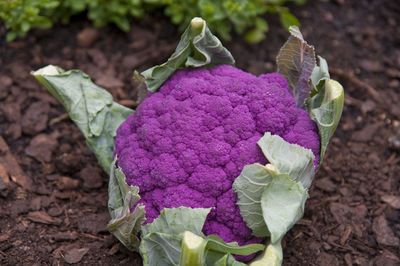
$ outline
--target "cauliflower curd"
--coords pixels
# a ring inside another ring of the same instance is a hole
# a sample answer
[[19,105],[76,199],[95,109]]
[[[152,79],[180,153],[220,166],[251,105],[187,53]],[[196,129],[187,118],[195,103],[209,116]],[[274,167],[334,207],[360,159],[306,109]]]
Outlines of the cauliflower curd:
[[240,214],[236,195],[232,190],[232,184],[245,165],[256,163],[267,164],[266,160],[256,142],[267,132],[278,135],[288,142],[297,144],[312,150],[316,158],[314,162],[316,167],[319,160],[320,142],[317,127],[305,110],[296,107],[295,101],[284,77],[277,73],[262,75],[258,77],[227,65],[221,65],[208,69],[187,69],[179,70],[165,82],[159,91],[148,96],[120,127],[117,132],[115,153],[118,157],[118,163],[126,176],[128,184],[140,187],[141,202],[145,205],[147,223],[151,223],[159,214],[162,209],[183,206],[197,208],[213,207],[203,228],[204,235],[215,234],[227,242],[237,241],[240,245],[257,242],[262,240],[253,236]]

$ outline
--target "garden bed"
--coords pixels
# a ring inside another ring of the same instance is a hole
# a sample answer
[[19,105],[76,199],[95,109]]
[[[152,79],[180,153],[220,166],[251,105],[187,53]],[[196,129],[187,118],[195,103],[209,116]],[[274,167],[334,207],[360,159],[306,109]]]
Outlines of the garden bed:
[[[61,265],[69,263],[112,265],[140,265],[140,256],[127,251],[105,228],[109,218],[107,207],[107,176],[98,165],[94,156],[87,147],[80,131],[69,119],[63,107],[29,75],[30,71],[49,64],[59,65],[65,69],[78,68],[90,75],[97,84],[109,90],[117,101],[132,108],[137,105],[137,96],[141,94],[132,78],[133,70],[144,70],[165,60],[175,48],[179,34],[166,18],[159,14],[134,23],[130,32],[125,34],[112,27],[95,30],[84,19],[77,17],[67,26],[57,26],[50,30],[33,31],[25,38],[10,43],[0,42],[0,265]],[[321,1],[313,0],[303,6],[291,8],[302,24],[302,31],[306,40],[315,45],[318,53],[327,59],[334,78],[340,81],[345,89],[345,105],[341,122],[330,145],[325,161],[312,186],[304,217],[284,238],[284,265],[400,265],[400,209],[399,177],[400,165],[400,26],[400,4],[395,1]],[[281,27],[276,17],[272,17],[267,39],[256,45],[248,45],[238,36],[225,44],[236,59],[238,67],[258,75],[276,70],[275,56],[288,35]]]

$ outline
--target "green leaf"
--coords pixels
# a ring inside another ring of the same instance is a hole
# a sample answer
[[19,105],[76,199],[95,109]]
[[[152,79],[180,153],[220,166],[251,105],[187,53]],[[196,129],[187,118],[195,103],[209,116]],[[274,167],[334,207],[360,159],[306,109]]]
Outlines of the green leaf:
[[55,66],[50,65],[31,73],[42,84],[63,104],[71,119],[79,128],[85,137],[88,145],[92,149],[104,170],[109,173],[111,164],[113,160],[114,142],[117,129],[133,111],[113,101],[112,94],[94,84],[86,74],[78,70],[65,71]]
[[276,167],[278,173],[288,174],[293,180],[301,182],[305,188],[309,188],[315,174],[314,165],[314,161],[315,157],[311,150],[307,149],[296,144],[290,144],[277,135],[272,135],[268,131],[257,143],[270,163]]
[[277,58],[278,72],[285,76],[291,88],[294,97],[296,101],[296,106],[303,109],[305,105],[305,100],[309,97],[311,89],[308,82],[315,66],[315,55],[313,46],[308,45],[304,39],[298,27],[292,25],[289,29],[291,35],[287,41],[280,50]]
[[240,175],[235,180],[233,184],[233,190],[237,195],[238,199],[236,204],[239,206],[241,215],[244,220],[255,236],[260,237],[265,237],[270,235],[266,224],[263,219],[262,211],[260,202],[263,191],[272,179],[274,174],[265,166],[258,164],[244,165],[244,167]]
[[261,30],[257,28],[255,28],[246,33],[244,37],[247,42],[252,44],[257,43],[264,39],[265,39],[265,31]]
[[250,266],[280,266],[282,263],[283,258],[281,242],[277,240],[277,242],[273,244],[269,244],[263,253],[256,257],[249,265]]
[[282,26],[288,30],[289,30],[290,26],[295,26],[299,27],[300,26],[300,22],[298,20],[294,15],[287,11],[283,11],[279,13],[280,17],[281,24],[284,25]]
[[174,235],[158,232],[152,232],[142,237],[142,240],[140,244],[139,250],[142,257],[144,266],[178,266],[180,261],[182,236],[180,235]]
[[332,137],[338,125],[342,114],[344,102],[344,90],[340,83],[326,77],[320,80],[312,93],[312,97],[307,100],[306,106],[312,120],[314,120],[318,126],[321,143],[321,149],[319,162],[319,166],[321,165],[328,145],[331,137]]
[[235,242],[231,243],[226,243],[219,237],[212,235],[204,237],[202,230],[205,220],[211,209],[199,208],[194,209],[186,207],[170,208],[166,208],[162,210],[160,216],[150,224],[142,226],[141,233],[142,240],[139,249],[142,256],[144,265],[178,265],[182,266],[211,265],[225,262],[220,259],[227,255],[225,263],[217,265],[243,265],[236,261],[230,254],[247,255],[263,250],[265,246],[261,244],[255,244],[240,246]]
[[222,45],[218,38],[213,35],[208,28],[205,21],[201,18],[194,18],[183,34],[179,43],[175,51],[168,60],[168,61],[160,65],[151,68],[141,73],[146,80],[146,85],[149,91],[155,92],[174,72],[180,68],[187,67],[192,67],[196,68],[201,67],[208,67],[221,64],[229,64],[233,65],[235,62],[230,52],[225,48]]
[[[326,60],[320,56],[318,56],[319,60],[320,66],[316,65],[311,75],[311,81],[314,88],[316,88],[320,82],[322,80],[326,78],[330,78],[329,70],[328,65]],[[311,94],[313,93],[312,91]]]
[[205,220],[207,216],[211,210],[211,208],[196,208],[184,207],[183,206],[176,208],[164,208],[161,212],[158,218],[156,218],[153,222],[142,227],[142,235],[146,235],[152,232],[158,232],[177,235],[182,233],[185,231],[190,231],[195,234],[203,236],[202,230]]
[[[211,261],[212,262],[206,265],[223,266],[246,266],[246,264],[238,261],[230,254],[226,254],[221,256],[221,254],[220,253],[216,253],[218,257],[217,257]],[[217,259],[218,258],[220,259]]]
[[258,164],[246,165],[239,176],[235,180],[233,184],[233,189],[238,198],[237,203],[240,209],[240,213],[247,225],[252,231],[253,235],[260,237],[270,236],[272,233],[265,218],[262,206],[262,198],[266,189],[275,178],[280,174],[286,174],[296,182],[301,182],[305,188],[309,187],[315,174],[314,169],[314,156],[311,150],[306,149],[296,144],[290,144],[277,135],[272,135],[268,132],[257,142],[270,163],[265,166]]
[[266,32],[267,32],[269,28],[268,24],[264,19],[260,18],[256,18],[255,23],[255,28],[251,29],[253,30],[248,31],[244,37],[247,42],[252,43],[257,43],[264,39],[265,39]]
[[247,256],[259,251],[261,251],[266,247],[262,244],[250,244],[242,246],[240,246],[235,242],[226,243],[219,237],[215,235],[210,235],[206,237],[207,242],[207,246],[206,244],[207,249],[222,253],[227,253],[231,254]]
[[287,174],[277,174],[266,187],[261,198],[261,204],[263,216],[271,235],[270,236],[272,244],[281,240],[286,233],[303,215],[305,202],[308,196],[307,190],[298,182],[293,181]]
[[180,256],[181,254],[183,234],[186,230],[200,236],[203,236],[202,230],[205,220],[212,208],[199,208],[179,207],[177,208],[164,208],[158,217],[151,223],[141,227],[141,232],[142,240],[139,248],[141,256],[142,256],[144,265],[179,265]]
[[138,204],[135,208],[133,212],[131,212],[132,207],[140,200],[139,191],[139,187],[135,186],[128,186],[126,182],[126,178],[121,169],[116,167],[116,162],[117,158],[114,159],[111,169],[108,192],[109,198],[108,203],[108,207],[111,219],[106,228],[125,245],[129,250],[138,251],[140,241],[137,236],[137,235],[141,228],[141,224],[146,220],[145,215],[145,206],[142,204]]

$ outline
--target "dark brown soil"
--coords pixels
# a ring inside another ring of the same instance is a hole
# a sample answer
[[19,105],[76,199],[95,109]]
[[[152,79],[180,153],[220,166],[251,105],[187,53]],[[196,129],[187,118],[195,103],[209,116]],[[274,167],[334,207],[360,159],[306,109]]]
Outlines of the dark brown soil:
[[[0,42],[0,265],[63,265],[69,262],[93,265],[141,265],[139,254],[130,254],[104,229],[109,218],[107,210],[107,175],[103,173],[76,126],[68,119],[62,106],[29,75],[30,71],[49,64],[58,65],[66,69],[79,68],[89,74],[97,84],[106,88],[123,104],[135,107],[137,90],[132,78],[133,69],[143,70],[166,59],[173,50],[178,40],[178,34],[165,18],[159,15],[135,23],[129,34],[124,34],[111,27],[93,31],[85,20],[77,18],[68,26],[57,26],[51,30],[31,32],[26,38],[10,43]],[[400,185],[400,2],[389,0],[335,0],[310,0],[306,5],[292,9],[301,21],[304,35],[328,61],[333,71],[332,76],[345,86],[346,98],[342,121],[331,143],[323,166],[314,180],[304,217],[284,239],[284,265],[400,265]],[[274,71],[276,54],[288,35],[280,26],[276,17],[271,17],[268,38],[258,45],[248,45],[238,37],[226,44],[236,58],[238,67],[256,74]]]

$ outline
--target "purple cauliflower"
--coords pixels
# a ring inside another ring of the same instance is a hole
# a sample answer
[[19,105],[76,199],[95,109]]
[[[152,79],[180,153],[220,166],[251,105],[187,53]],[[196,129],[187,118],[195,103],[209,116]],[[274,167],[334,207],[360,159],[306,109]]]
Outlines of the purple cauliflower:
[[256,143],[266,132],[278,135],[290,143],[295,143],[312,150],[316,158],[314,166],[318,165],[320,144],[317,128],[305,110],[297,108],[285,78],[277,73],[262,75],[258,77],[227,65],[222,65],[207,69],[184,69],[176,72],[156,93],[152,94],[141,103],[137,109],[119,128],[117,132],[115,153],[118,157],[118,164],[126,175],[128,184],[138,186],[146,212],[146,223],[151,223],[159,214],[162,209],[183,206],[197,208],[213,208],[207,219],[203,229],[204,235],[215,234],[227,242],[237,241],[240,245],[261,241],[253,236],[243,220],[236,202],[237,198],[232,189],[232,184],[245,165],[256,163],[267,164],[266,160]]

